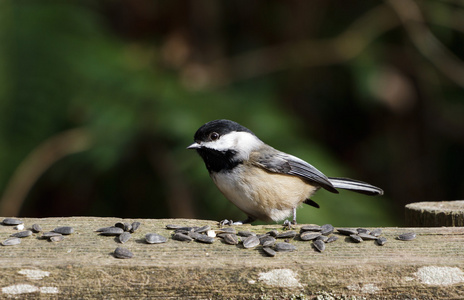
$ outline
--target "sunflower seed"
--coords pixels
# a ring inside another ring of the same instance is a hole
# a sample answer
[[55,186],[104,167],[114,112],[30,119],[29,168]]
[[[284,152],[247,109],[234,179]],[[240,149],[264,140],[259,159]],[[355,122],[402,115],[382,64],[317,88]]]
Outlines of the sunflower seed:
[[323,252],[325,249],[325,244],[322,240],[318,240],[318,239],[313,242],[314,247],[320,252]]
[[358,228],[356,229],[358,233],[365,233],[369,234],[370,232],[368,229],[364,228]]
[[275,252],[272,248],[268,247],[264,247],[262,248],[266,255],[271,256],[269,257],[274,257],[276,254],[276,250]]
[[319,236],[315,239],[318,240],[319,240],[325,243],[328,239],[328,236],[322,235]]
[[205,226],[200,227],[194,230],[195,232],[202,233],[206,232],[212,228],[208,225],[205,225]]
[[398,236],[398,240],[406,241],[410,241],[415,239],[416,238],[416,234],[413,232],[407,232],[409,233],[405,233]]
[[300,239],[304,241],[314,240],[320,236],[321,236],[321,233],[319,232],[306,231],[300,234]]
[[113,228],[113,226],[111,227],[103,227],[96,230],[94,231],[97,232],[101,232],[106,231],[110,228]]
[[205,243],[209,243],[209,244],[213,243],[215,239],[204,234],[201,234],[197,232],[193,232],[189,233],[189,236],[199,242]]
[[376,237],[379,237],[381,235],[382,231],[379,227],[378,229],[375,229],[370,232],[370,234]]
[[105,227],[107,228],[102,228],[101,232],[100,230],[100,235],[109,236],[118,236],[124,232],[125,231],[121,228],[117,227]]
[[366,233],[359,233],[358,236],[362,238],[364,240],[375,240],[378,238],[374,236]]
[[131,223],[127,222],[124,222],[124,228],[123,228],[125,232],[130,232],[132,228],[132,227]]
[[40,225],[38,224],[33,224],[32,226],[32,230],[33,232],[38,233],[42,231],[42,229]]
[[13,237],[9,238],[3,241],[2,244],[4,246],[9,246],[16,245],[21,243],[21,239],[16,237]]
[[332,235],[324,242],[327,243],[331,243],[336,241],[337,239],[338,241],[338,237],[334,235]]
[[55,232],[65,235],[69,235],[73,233],[74,231],[73,227],[65,226],[61,227],[58,227],[53,230]]
[[131,229],[128,231],[131,233],[133,233],[140,227],[141,223],[137,221],[133,222],[131,225]]
[[174,231],[177,232],[192,232],[200,227],[185,226],[183,227],[178,228]]
[[48,232],[44,232],[41,237],[44,238],[49,238],[55,236],[59,236],[63,234],[61,234],[56,232],[50,231]]
[[376,241],[378,245],[382,246],[385,245],[385,244],[387,241],[388,240],[384,237],[379,237]]
[[18,224],[23,224],[24,222],[18,219],[10,218],[6,218],[2,221],[3,225],[11,226],[20,225]]
[[276,238],[294,238],[297,234],[297,232],[293,230],[288,230],[290,231],[285,231],[277,235]]
[[217,229],[216,232],[219,233],[225,233],[236,234],[236,230],[234,228],[230,227],[222,227],[224,228]]
[[119,247],[117,247],[114,252],[114,256],[115,258],[126,259],[132,258],[134,256],[132,252],[125,248]]
[[316,231],[318,232],[322,230],[322,227],[318,225],[305,225],[300,228],[300,233],[306,231]]
[[334,231],[334,227],[330,224],[326,224],[321,226],[321,234],[324,235],[328,235],[332,233]]
[[56,235],[58,236],[53,236],[49,237],[49,241],[52,242],[62,242],[60,241],[64,240],[65,237],[62,235]]
[[280,242],[275,244],[275,250],[278,252],[288,252],[295,251],[297,247],[289,243],[285,242]]
[[243,240],[243,244],[244,248],[250,249],[248,248],[253,248],[259,245],[260,243],[259,238],[253,235],[248,237]]
[[269,234],[271,236],[276,237],[278,235],[278,231],[276,230],[272,230],[266,233]]
[[173,230],[178,229],[183,227],[185,226],[173,224],[169,224],[165,226],[167,228],[165,229]]
[[260,244],[264,247],[270,247],[274,245],[276,241],[276,239],[274,237],[270,236],[265,236],[261,238],[260,239]]
[[359,243],[363,242],[363,240],[360,236],[355,234],[351,234],[350,236],[353,241],[357,243]]
[[112,226],[120,228],[124,230],[125,226],[123,222],[121,222],[121,221],[116,223]]
[[10,235],[11,237],[24,238],[32,235],[32,231],[28,230],[24,231],[23,231],[15,233]]
[[129,232],[123,232],[118,238],[120,243],[124,243],[131,239],[131,233]]
[[147,243],[152,244],[157,244],[164,243],[168,240],[165,237],[155,233],[148,233],[145,235],[145,239]]
[[174,236],[173,234],[172,239],[180,241],[190,242],[194,239],[189,236],[185,234],[181,233],[174,233]]
[[342,234],[345,235],[349,236],[349,235],[353,234],[357,234],[359,232],[355,229],[349,228],[337,228],[337,231]]
[[232,245],[237,245],[238,243],[238,237],[234,234],[224,234],[223,238],[225,243]]
[[236,234],[239,236],[245,237],[256,236],[256,234],[249,231],[240,231]]

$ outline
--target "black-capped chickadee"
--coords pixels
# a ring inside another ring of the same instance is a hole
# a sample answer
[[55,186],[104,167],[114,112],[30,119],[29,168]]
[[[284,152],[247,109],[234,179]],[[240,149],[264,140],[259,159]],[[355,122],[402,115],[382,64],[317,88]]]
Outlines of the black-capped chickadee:
[[328,177],[308,163],[296,157],[277,150],[261,141],[253,132],[238,123],[228,120],[214,120],[205,124],[198,129],[194,136],[194,143],[186,148],[196,150],[203,159],[213,181],[226,198],[234,204],[248,216],[246,220],[239,222],[229,222],[235,225],[254,222],[257,218],[264,221],[281,221],[293,214],[292,224],[296,224],[296,208],[303,203],[318,207],[320,206],[309,198],[321,187],[333,193],[338,193],[337,188],[350,190],[369,195],[382,195],[384,190],[363,182],[351,179]]

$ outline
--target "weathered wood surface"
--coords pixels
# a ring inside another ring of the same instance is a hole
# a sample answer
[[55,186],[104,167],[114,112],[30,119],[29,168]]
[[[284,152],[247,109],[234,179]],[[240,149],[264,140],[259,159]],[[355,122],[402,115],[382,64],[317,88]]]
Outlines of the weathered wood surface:
[[419,202],[406,205],[405,211],[406,226],[427,227],[450,226],[460,227],[464,226],[464,201],[441,201],[439,202]]
[[[351,296],[365,297],[369,299],[389,298],[402,299],[418,298],[423,299],[464,298],[464,227],[434,228],[383,228],[383,235],[389,239],[386,245],[378,246],[372,240],[358,244],[350,242],[342,235],[338,241],[327,245],[324,253],[317,253],[309,242],[294,240],[290,242],[298,247],[296,252],[278,253],[276,257],[266,257],[260,249],[244,249],[240,246],[227,245],[218,239],[214,244],[186,243],[169,239],[167,243],[150,245],[142,242],[146,233],[155,232],[170,238],[172,231],[165,229],[165,225],[174,224],[202,226],[208,224],[216,228],[216,222],[200,220],[170,219],[147,219],[139,220],[142,224],[131,240],[122,246],[131,250],[135,256],[131,259],[115,259],[112,254],[116,247],[121,245],[112,237],[101,236],[94,232],[97,228],[111,226],[121,218],[74,217],[68,218],[23,219],[27,228],[36,222],[46,230],[51,230],[58,226],[73,226],[76,232],[61,242],[55,243],[40,239],[35,235],[23,239],[19,246],[0,246],[0,298],[14,297],[21,298],[89,299],[93,298],[120,299],[135,297],[159,298],[246,298],[288,298],[299,295],[311,299],[317,296],[332,295],[335,299]],[[282,230],[280,225],[253,226],[247,225],[236,228],[260,233],[275,229]],[[399,234],[410,231],[418,233],[415,240],[407,242],[393,239]],[[0,226],[0,240],[4,240],[15,231],[12,227]]]

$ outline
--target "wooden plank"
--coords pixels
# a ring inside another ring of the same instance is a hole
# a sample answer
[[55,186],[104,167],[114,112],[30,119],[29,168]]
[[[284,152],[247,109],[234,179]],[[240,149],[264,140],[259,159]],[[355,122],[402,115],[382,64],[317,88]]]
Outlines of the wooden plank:
[[[123,245],[134,253],[133,259],[115,259],[112,254],[116,247],[121,245],[112,237],[99,236],[94,230],[101,227],[111,226],[121,218],[74,217],[66,218],[24,219],[26,228],[37,222],[46,230],[51,230],[58,226],[73,226],[76,232],[61,242],[55,243],[40,239],[35,235],[22,239],[21,245],[0,247],[0,297],[15,296],[28,299],[40,297],[83,299],[100,297],[120,299],[134,297],[191,298],[229,298],[244,299],[265,297],[286,298],[304,295],[308,298],[327,295],[337,298],[352,296],[404,299],[415,298],[464,298],[464,227],[436,228],[383,228],[383,235],[389,240],[385,246],[378,246],[372,240],[357,244],[342,235],[338,241],[326,245],[326,249],[322,254],[315,251],[310,242],[295,240],[289,241],[297,247],[297,251],[285,253],[279,252],[276,257],[266,257],[260,247],[249,249],[225,244],[219,239],[212,244],[185,243],[169,239],[167,243],[155,245],[146,244],[143,240],[146,233],[155,232],[170,238],[172,231],[164,229],[167,224],[202,226],[208,224],[216,228],[217,223],[212,221],[177,219],[139,220],[142,224],[131,240]],[[261,233],[274,229],[281,230],[280,225],[267,225],[261,226],[243,225],[235,228]],[[412,230],[418,235],[415,240],[407,242],[393,239],[398,235]],[[0,226],[0,240],[4,240],[15,231],[12,227]]]
[[444,226],[464,226],[464,201],[442,201],[438,202],[420,202],[407,204],[405,208],[405,217],[407,226],[433,227]]

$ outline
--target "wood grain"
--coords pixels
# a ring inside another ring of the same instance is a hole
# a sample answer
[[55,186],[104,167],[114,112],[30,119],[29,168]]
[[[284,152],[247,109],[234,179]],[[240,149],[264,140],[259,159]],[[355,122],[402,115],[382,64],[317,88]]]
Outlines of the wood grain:
[[[310,242],[295,240],[289,241],[297,247],[297,251],[285,253],[279,252],[276,257],[266,257],[260,247],[250,249],[225,244],[219,238],[213,244],[185,243],[170,239],[173,230],[164,229],[167,224],[202,226],[208,224],[217,229],[217,223],[212,221],[180,219],[140,219],[141,227],[126,244],[121,245],[112,237],[101,236],[94,232],[97,228],[111,226],[121,218],[74,217],[64,218],[23,219],[27,228],[37,222],[45,230],[51,230],[59,226],[73,226],[76,232],[61,242],[54,243],[39,239],[37,234],[23,239],[21,245],[0,247],[0,279],[1,297],[35,298],[40,297],[56,299],[71,298],[76,299],[109,298],[120,299],[138,297],[157,298],[223,298],[232,299],[305,297],[309,299],[328,295],[341,299],[346,296],[405,299],[464,298],[464,227],[423,228],[383,228],[383,235],[389,240],[385,246],[377,246],[373,240],[357,244],[340,235],[338,241],[326,245],[326,249],[322,254],[315,251]],[[144,242],[144,235],[150,231],[169,237],[168,243],[151,245]],[[243,225],[235,229],[263,233],[273,229],[282,230],[280,225]],[[134,253],[133,259],[115,259],[111,253],[119,246],[126,247]],[[408,242],[396,240],[395,236],[410,231],[416,232],[418,238]],[[10,226],[0,226],[0,239],[3,240],[16,231]],[[32,270],[50,272],[42,279],[31,279]],[[23,293],[13,295],[15,289]]]

